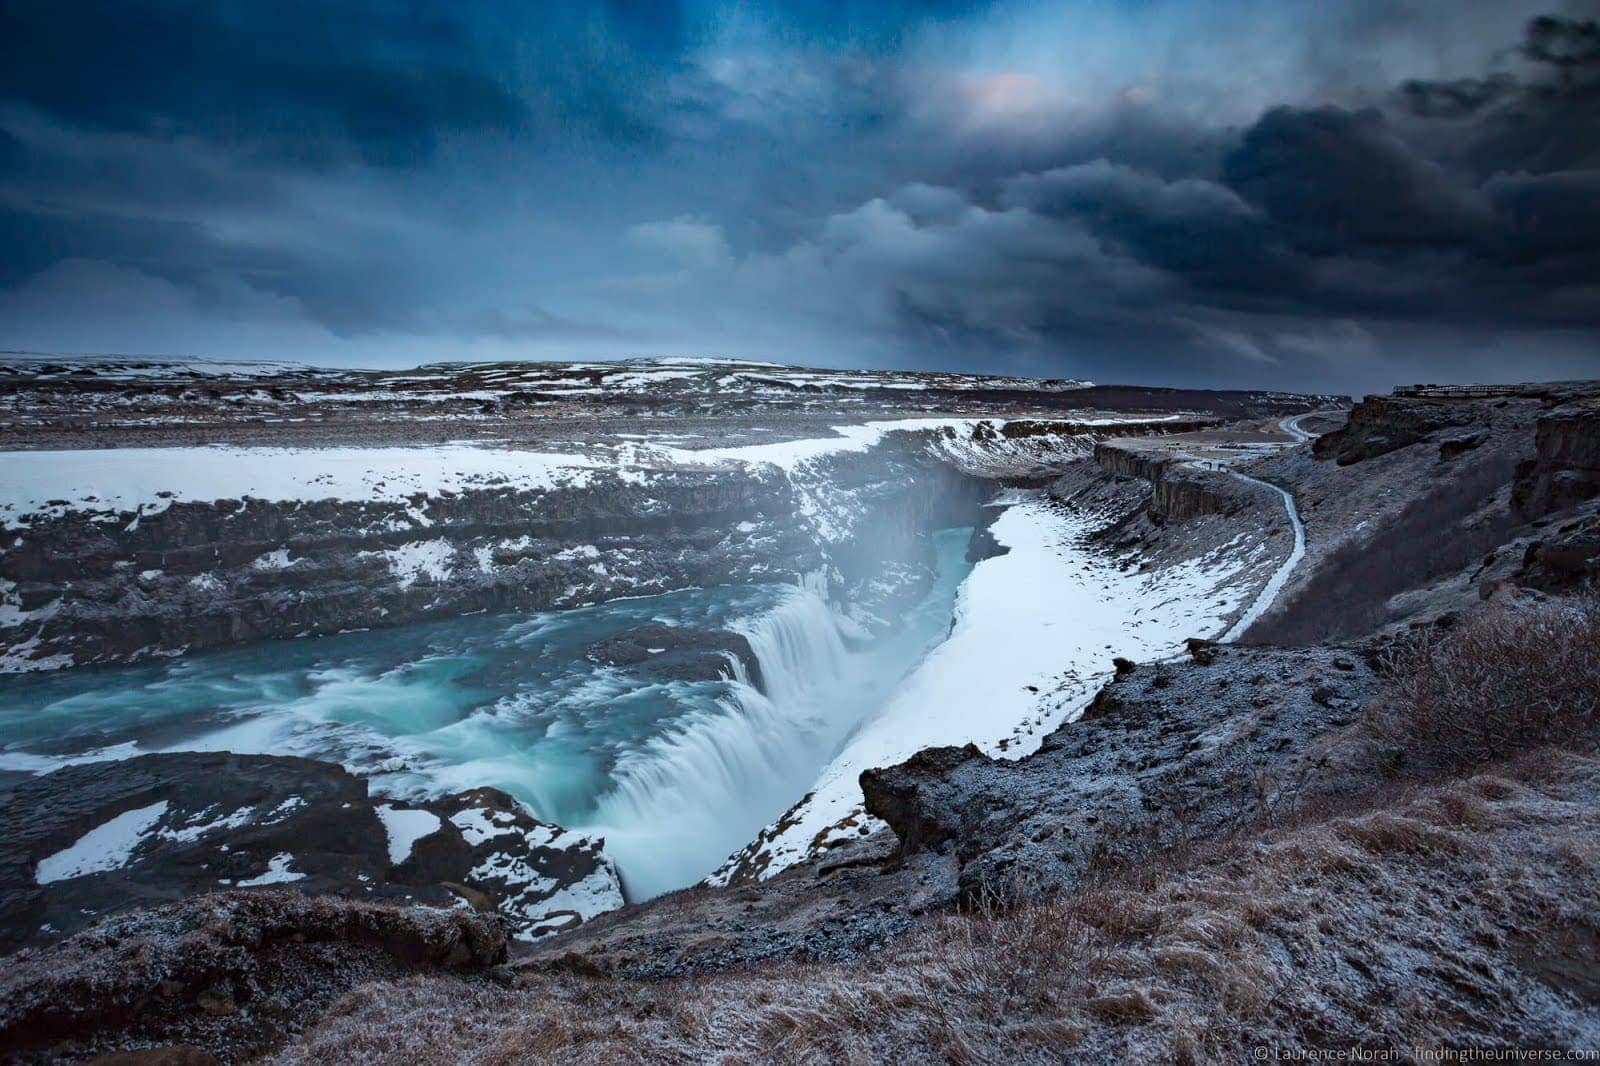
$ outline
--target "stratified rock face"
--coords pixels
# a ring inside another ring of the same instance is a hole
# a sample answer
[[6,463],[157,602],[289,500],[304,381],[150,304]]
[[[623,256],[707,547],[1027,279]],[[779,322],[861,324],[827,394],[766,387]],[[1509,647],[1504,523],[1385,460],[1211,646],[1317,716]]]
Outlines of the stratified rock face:
[[724,471],[664,472],[643,486],[616,475],[543,491],[482,490],[395,501],[266,501],[254,499],[175,503],[154,514],[70,510],[6,535],[0,551],[0,643],[28,649],[16,666],[55,660],[61,665],[124,662],[182,650],[197,651],[257,640],[333,633],[488,611],[569,607],[610,598],[800,573],[822,564],[821,550],[791,520],[798,506],[791,486],[771,469],[732,468]]
[[1233,514],[1246,504],[1246,494],[1237,483],[1221,472],[1195,469],[1184,465],[1179,458],[1168,453],[1157,453],[1141,449],[1136,442],[1108,441],[1097,445],[1094,452],[1095,463],[1105,472],[1122,477],[1140,478],[1150,482],[1152,489],[1150,513],[1156,521],[1180,523],[1205,514]]
[[395,899],[445,906],[466,902],[503,914],[516,936],[530,939],[623,903],[616,870],[602,853],[603,841],[535,821],[505,794],[483,788],[422,806],[370,798],[365,781],[332,764],[301,758],[210,753],[177,753],[74,766],[12,784],[0,797],[0,943],[6,951],[73,933],[101,915],[211,891],[269,886],[365,899]]
[[950,850],[960,865],[959,884],[962,897],[1051,895],[1068,889],[1100,862],[1226,831],[1231,826],[1311,797],[1365,784],[1367,762],[1341,755],[1325,739],[1355,721],[1359,708],[1376,692],[1377,680],[1362,657],[1336,649],[1265,649],[1206,645],[1193,663],[1148,665],[1121,669],[1081,718],[1050,735],[1037,753],[1015,762],[990,759],[971,747],[927,749],[899,766],[865,772],[861,780],[869,811],[889,824],[907,849]]
[[1443,429],[1473,424],[1479,417],[1476,403],[1468,401],[1429,402],[1422,400],[1382,396],[1370,396],[1352,407],[1346,426],[1315,439],[1312,449],[1318,459],[1332,459],[1340,465],[1348,465],[1379,456],[1427,439]]
[[[361,982],[416,973],[477,973],[506,959],[506,936],[498,921],[466,910],[391,906],[276,891],[212,894],[108,919],[52,948],[20,952],[0,967],[0,1049],[23,1060],[80,1061],[118,1049],[200,1044],[228,1060],[246,1060],[279,1044],[321,1013],[340,993]],[[216,1061],[196,1051],[189,1057],[151,1061]]]
[[1535,432],[1536,457],[1519,469],[1512,501],[1514,509],[1524,518],[1533,519],[1569,507],[1600,495],[1600,401],[1589,400],[1560,407],[1538,419]]

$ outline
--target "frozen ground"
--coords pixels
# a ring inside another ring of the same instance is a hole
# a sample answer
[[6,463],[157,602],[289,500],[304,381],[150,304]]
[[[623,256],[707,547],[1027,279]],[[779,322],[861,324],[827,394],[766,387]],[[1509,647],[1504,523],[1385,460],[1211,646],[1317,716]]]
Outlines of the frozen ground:
[[[1069,457],[1048,439],[1037,438],[973,447],[973,432],[985,424],[994,438],[1008,420],[930,417],[864,421],[823,427],[820,435],[749,445],[697,447],[687,445],[675,434],[604,443],[553,442],[560,450],[534,451],[487,442],[438,444],[414,447],[351,447],[285,448],[222,446],[20,451],[5,453],[5,473],[0,478],[0,522],[7,528],[25,527],[40,518],[75,511],[146,517],[177,503],[249,498],[274,502],[347,501],[403,501],[483,489],[529,491],[587,485],[596,475],[643,483],[659,470],[736,464],[774,467],[788,474],[828,456],[869,451],[892,433],[921,432],[937,434],[938,445],[953,457],[977,461],[1015,455],[1063,459],[1085,454],[1080,443]],[[1098,427],[1147,421],[1137,416],[1101,417],[1091,423]],[[418,525],[430,524],[421,513],[413,516]]]

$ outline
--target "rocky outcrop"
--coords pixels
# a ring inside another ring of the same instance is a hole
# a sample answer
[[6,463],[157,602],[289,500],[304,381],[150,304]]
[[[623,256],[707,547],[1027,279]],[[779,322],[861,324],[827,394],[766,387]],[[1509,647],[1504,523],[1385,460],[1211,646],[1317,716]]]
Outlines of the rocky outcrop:
[[921,801],[920,790],[925,780],[943,777],[970,763],[985,763],[990,760],[973,744],[923,749],[904,762],[891,767],[867,769],[861,773],[860,782],[867,813],[883,821],[893,829],[907,850],[927,849],[936,850],[954,837],[956,829],[948,820],[928,816],[932,810]]
[[1538,419],[1535,430],[1535,457],[1519,467],[1512,499],[1514,510],[1525,519],[1534,519],[1569,507],[1600,495],[1600,401],[1590,400],[1559,407]]
[[1058,728],[1036,753],[1017,761],[994,760],[970,747],[925,750],[899,766],[866,772],[861,780],[869,811],[889,824],[907,850],[947,850],[959,864],[959,893],[971,901],[993,896],[1049,896],[1068,889],[1103,864],[1173,844],[1214,835],[1318,796],[1369,785],[1369,764],[1335,742],[1378,686],[1363,657],[1337,648],[1275,649],[1208,646],[1191,664],[1155,664],[1122,669],[1078,721]]
[[1246,504],[1246,496],[1238,484],[1221,472],[1198,468],[1171,453],[1143,448],[1136,442],[1113,441],[1097,444],[1094,453],[1095,463],[1106,473],[1121,477],[1138,478],[1148,481],[1152,487],[1150,514],[1158,522],[1180,523],[1205,514],[1233,514]]
[[747,638],[742,634],[726,631],[705,631],[654,623],[631,628],[591,643],[583,654],[591,661],[605,665],[631,667],[636,674],[657,681],[704,681],[727,677],[730,672],[730,659],[737,660],[751,684],[762,688],[760,664]]
[[[347,989],[364,981],[433,972],[465,974],[487,970],[506,959],[506,936],[498,922],[467,910],[392,906],[267,890],[210,895],[109,919],[49,949],[23,952],[6,960],[0,979],[0,1045],[9,1061],[80,1061],[121,1049],[199,1045],[229,1060],[251,1058],[291,1037]],[[216,1061],[196,1050],[194,1056],[166,1061]]]
[[1478,403],[1470,400],[1433,401],[1389,396],[1369,396],[1352,407],[1346,426],[1316,438],[1311,448],[1317,459],[1331,459],[1340,465],[1348,465],[1379,456],[1430,438],[1442,430],[1470,425],[1479,420]]
[[1563,590],[1600,581],[1600,508],[1591,502],[1559,520],[1553,519],[1523,546],[1521,564],[1512,576],[1515,583],[1549,591]]
[[224,752],[148,755],[111,763],[82,764],[14,782],[0,796],[0,948],[58,940],[103,915],[211,891],[272,886],[304,892],[450,906],[462,903],[502,915],[514,934],[527,940],[623,904],[619,879],[599,840],[535,821],[505,793],[483,788],[419,806],[369,796],[367,782],[332,764],[292,757],[238,755]]
[[479,909],[496,911],[505,919],[515,939],[526,942],[576,926],[589,919],[624,905],[620,874],[604,850],[604,840],[539,821],[509,795],[497,789],[482,787],[430,802],[423,808],[441,815],[441,829],[419,841],[403,871],[411,882],[439,884]]

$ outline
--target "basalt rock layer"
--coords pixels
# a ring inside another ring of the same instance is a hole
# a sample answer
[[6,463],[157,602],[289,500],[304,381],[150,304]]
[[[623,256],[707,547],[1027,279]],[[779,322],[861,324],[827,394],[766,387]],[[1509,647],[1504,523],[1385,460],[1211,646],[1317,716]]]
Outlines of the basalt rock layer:
[[211,891],[258,887],[442,906],[466,905],[501,915],[515,935],[529,939],[622,904],[619,879],[599,840],[536,821],[508,795],[483,788],[419,805],[369,797],[367,782],[335,765],[308,759],[218,752],[147,755],[115,762],[81,764],[10,783],[0,794],[0,950],[48,942],[81,929],[100,916]]
[[1158,521],[1182,522],[1206,514],[1233,514],[1245,505],[1245,492],[1238,483],[1221,472],[1196,468],[1169,453],[1155,453],[1138,447],[1137,442],[1109,441],[1098,444],[1094,451],[1095,462],[1104,472],[1122,477],[1138,478],[1148,481],[1152,487],[1150,515]]
[[1593,498],[1600,494],[1600,401],[1594,399],[1562,406],[1539,418],[1535,430],[1535,457],[1519,468],[1512,504],[1523,517],[1533,519]]

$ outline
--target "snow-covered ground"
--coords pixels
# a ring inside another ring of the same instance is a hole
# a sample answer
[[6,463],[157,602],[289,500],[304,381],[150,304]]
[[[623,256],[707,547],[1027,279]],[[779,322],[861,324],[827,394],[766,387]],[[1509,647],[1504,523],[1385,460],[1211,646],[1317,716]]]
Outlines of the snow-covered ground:
[[[923,748],[974,742],[989,755],[1015,758],[1031,752],[1050,730],[1079,714],[1110,673],[1114,656],[1146,661],[1174,655],[1187,637],[1214,637],[1251,590],[1247,572],[1264,545],[1233,544],[1182,564],[1144,572],[1119,570],[1110,559],[1082,548],[1081,540],[1099,524],[1094,516],[1061,509],[1043,497],[1029,496],[1011,504],[991,529],[1008,553],[980,562],[960,590],[952,633],[905,680],[881,712],[857,730],[818,778],[809,798],[762,835],[761,848],[771,859],[762,876],[770,876],[838,836],[857,834],[865,821],[858,778],[863,769],[897,764]],[[716,884],[731,874],[731,863],[710,879]]]
[[74,510],[115,513],[156,513],[179,501],[202,502],[249,497],[268,501],[355,500],[403,501],[419,494],[430,496],[476,488],[549,489],[561,484],[581,484],[598,462],[577,454],[554,454],[467,445],[440,445],[417,448],[318,448],[314,449],[203,447],[10,452],[4,456],[5,472],[0,478],[0,520],[8,529],[27,524],[30,517]]
[[[694,448],[646,441],[546,453],[486,444],[444,444],[413,447],[365,447],[288,448],[220,446],[18,451],[4,453],[4,474],[0,476],[0,528],[22,528],[41,518],[76,510],[108,514],[157,514],[177,502],[206,502],[247,497],[267,501],[397,501],[480,489],[545,490],[586,485],[599,474],[641,482],[653,470],[684,466],[769,465],[788,473],[822,458],[872,449],[892,433],[926,431],[940,434],[941,446],[952,458],[962,449],[973,453],[973,432],[982,422],[998,433],[1007,420],[934,417],[871,421],[833,426],[833,435],[747,446]],[[1002,442],[1013,451],[1052,448],[1051,437]],[[1129,416],[1119,422],[1164,421]],[[996,455],[998,440],[980,450]]]

